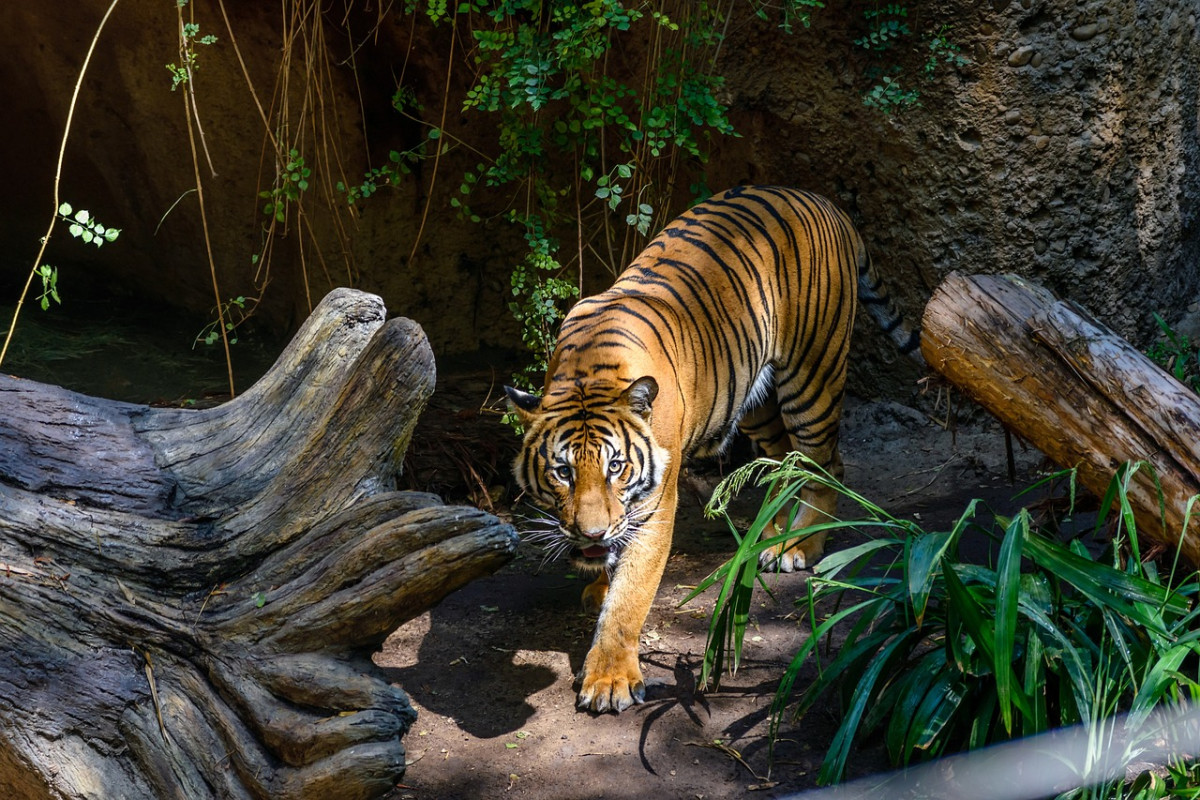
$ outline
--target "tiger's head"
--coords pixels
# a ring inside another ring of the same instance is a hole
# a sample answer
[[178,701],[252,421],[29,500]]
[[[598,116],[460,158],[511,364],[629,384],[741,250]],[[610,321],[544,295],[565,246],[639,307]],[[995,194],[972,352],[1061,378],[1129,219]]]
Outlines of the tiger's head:
[[556,516],[552,548],[572,548],[575,566],[592,571],[612,567],[626,544],[633,539],[656,506],[655,502],[670,455],[655,441],[650,425],[653,403],[659,388],[653,377],[642,377],[623,388],[613,382],[592,380],[552,390],[544,398],[506,386],[510,407],[526,428],[523,446],[514,463],[514,473],[520,486],[539,504]]

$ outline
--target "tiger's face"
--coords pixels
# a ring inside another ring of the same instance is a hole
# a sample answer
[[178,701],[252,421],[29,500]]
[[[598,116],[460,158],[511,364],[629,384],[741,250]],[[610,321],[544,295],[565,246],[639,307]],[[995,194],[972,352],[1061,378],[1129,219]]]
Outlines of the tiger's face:
[[633,539],[654,510],[669,453],[654,440],[650,425],[652,404],[659,388],[653,378],[643,377],[622,390],[608,383],[579,384],[563,390],[552,390],[544,399],[506,386],[510,404],[526,428],[524,445],[513,466],[519,485],[540,505],[555,515],[554,528],[533,538],[547,538],[552,556],[570,548],[575,566],[591,571],[614,567],[623,548]]

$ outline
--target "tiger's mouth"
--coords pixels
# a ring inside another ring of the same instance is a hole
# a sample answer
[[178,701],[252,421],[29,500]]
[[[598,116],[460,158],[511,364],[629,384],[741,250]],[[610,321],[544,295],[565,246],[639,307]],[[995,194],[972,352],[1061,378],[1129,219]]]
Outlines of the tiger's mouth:
[[572,560],[577,568],[593,571],[602,570],[614,566],[619,555],[621,549],[618,543],[614,541],[606,543],[591,544],[585,547],[577,546],[572,553]]
[[613,548],[609,546],[596,544],[585,548],[580,548],[579,551],[582,557],[588,559],[602,559],[607,558]]

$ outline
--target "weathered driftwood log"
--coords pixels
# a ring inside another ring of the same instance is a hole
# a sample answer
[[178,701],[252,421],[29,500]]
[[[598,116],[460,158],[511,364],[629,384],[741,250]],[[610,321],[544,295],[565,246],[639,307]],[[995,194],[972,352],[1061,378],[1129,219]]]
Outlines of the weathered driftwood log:
[[1139,533],[1175,548],[1193,565],[1200,565],[1200,539],[1193,530],[1180,540],[1189,499],[1200,492],[1200,399],[1075,303],[1058,300],[1045,289],[1014,276],[963,276],[955,273],[942,283],[925,309],[921,349],[928,363],[1016,432],[1063,467],[1077,467],[1080,482],[1101,497],[1121,462],[1144,460],[1153,465],[1166,504],[1162,509],[1152,475],[1143,471],[1134,476],[1130,494],[1139,525]]
[[0,797],[107,798],[367,798],[388,792],[405,770],[401,737],[416,717],[405,694],[383,678],[369,657],[391,631],[464,583],[496,569],[510,557],[517,541],[511,528],[477,509],[445,507],[432,495],[394,491],[394,473],[435,379],[432,355],[420,327],[405,319],[387,321],[379,298],[343,289],[327,296],[269,373],[241,397],[210,410],[164,410],[92,398],[50,386],[0,375]]

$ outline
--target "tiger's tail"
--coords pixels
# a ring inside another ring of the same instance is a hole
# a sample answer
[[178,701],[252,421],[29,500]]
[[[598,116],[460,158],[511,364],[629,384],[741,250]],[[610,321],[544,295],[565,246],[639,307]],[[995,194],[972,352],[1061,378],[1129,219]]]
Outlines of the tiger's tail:
[[869,253],[865,246],[858,249],[858,271],[859,299],[867,311],[894,343],[900,351],[920,364],[925,363],[920,347],[920,330],[909,326],[905,320],[903,314],[890,295],[885,284],[875,269]]

